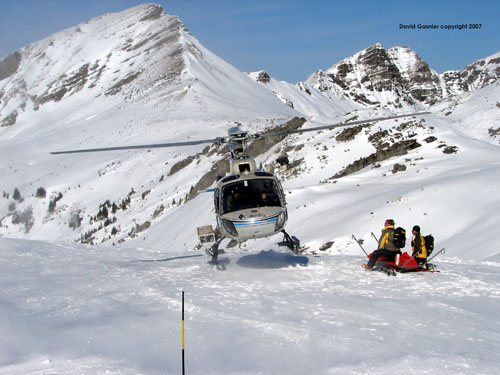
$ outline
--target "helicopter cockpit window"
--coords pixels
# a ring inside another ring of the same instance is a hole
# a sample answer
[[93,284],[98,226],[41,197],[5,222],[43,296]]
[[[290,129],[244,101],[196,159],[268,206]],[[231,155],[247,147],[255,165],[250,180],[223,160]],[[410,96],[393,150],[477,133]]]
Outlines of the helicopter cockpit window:
[[222,188],[222,212],[225,213],[252,208],[279,206],[282,207],[280,192],[275,180],[271,179],[251,179],[228,184]]

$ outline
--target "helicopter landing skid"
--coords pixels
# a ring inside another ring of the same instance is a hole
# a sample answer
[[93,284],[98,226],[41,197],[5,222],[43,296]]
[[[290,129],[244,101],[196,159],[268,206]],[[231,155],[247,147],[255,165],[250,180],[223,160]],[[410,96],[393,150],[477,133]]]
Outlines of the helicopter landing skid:
[[223,235],[222,237],[218,238],[217,239],[210,247],[205,250],[207,254],[207,255],[211,256],[212,260],[212,264],[217,265],[218,263],[218,256],[219,254],[223,254],[226,252],[222,249],[218,249],[220,244],[225,238]]
[[298,254],[300,251],[300,241],[297,237],[293,236],[291,236],[284,230],[282,230],[283,235],[284,233],[284,237],[283,241],[278,243],[279,246],[285,246],[289,248],[294,254]]

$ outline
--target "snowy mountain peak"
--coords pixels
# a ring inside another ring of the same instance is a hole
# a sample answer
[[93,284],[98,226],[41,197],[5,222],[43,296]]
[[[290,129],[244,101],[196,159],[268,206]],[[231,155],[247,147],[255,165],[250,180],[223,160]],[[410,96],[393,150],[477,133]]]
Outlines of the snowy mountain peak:
[[112,96],[121,92],[125,98],[151,85],[165,85],[178,79],[185,65],[182,54],[181,33],[185,29],[177,17],[166,15],[162,8],[156,5],[146,4],[115,14],[107,14],[85,22],[79,25],[57,33],[39,42],[27,46],[0,60],[0,88],[4,93],[0,107],[0,112],[7,115],[1,121],[3,126],[14,125],[18,117],[27,109],[37,110],[46,103],[57,102],[83,91],[85,97]]
[[[225,93],[212,86],[221,83],[229,87],[241,84],[248,87],[240,90],[242,94],[232,99],[242,101],[241,106],[253,101],[250,92],[260,90],[263,97],[274,98],[242,73],[205,49],[187,30],[178,17],[166,14],[160,5],[145,4],[114,14],[106,14],[55,34],[39,42],[27,46],[0,60],[0,89],[3,93],[0,109],[0,126],[13,126],[24,112],[31,110],[37,111],[46,103],[57,103],[77,94],[79,99],[88,102],[97,97],[109,98],[119,94],[120,101],[161,101],[174,110],[179,109],[179,102],[186,101],[189,108],[194,102],[203,111],[212,104],[203,97],[203,91],[216,92],[226,101],[229,88]],[[265,101],[257,103],[263,105]]]
[[388,107],[396,110],[404,108],[423,108],[423,105],[431,105],[441,98],[438,75],[430,69],[428,65],[412,50],[407,47],[396,47],[386,50],[379,42],[369,47],[335,64],[324,72],[320,70],[308,78],[307,82],[322,91],[328,91],[341,92],[346,96],[363,105]]

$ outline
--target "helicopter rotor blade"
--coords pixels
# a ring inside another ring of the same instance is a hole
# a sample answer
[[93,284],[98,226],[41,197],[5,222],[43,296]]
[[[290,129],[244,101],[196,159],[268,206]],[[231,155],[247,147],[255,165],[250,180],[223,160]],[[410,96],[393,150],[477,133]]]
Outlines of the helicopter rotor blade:
[[224,139],[220,138],[216,138],[214,139],[210,139],[193,141],[179,142],[170,143],[150,144],[138,145],[124,146],[110,147],[96,148],[82,149],[50,152],[55,155],[63,154],[82,153],[100,152],[111,151],[131,150],[140,149],[163,148],[168,147],[178,147],[196,145],[207,143],[222,143]]
[[[239,138],[236,137],[231,135],[227,137],[218,137],[213,139],[209,139],[192,141],[167,143],[122,146],[95,148],[70,150],[50,152],[54,155],[80,153],[104,152],[111,151],[133,150],[140,149],[145,149],[189,146],[210,143],[230,143]],[[414,116],[428,114],[431,112],[419,112],[415,113],[405,114],[386,117],[382,117],[334,124],[310,128],[285,131],[267,134],[255,134],[247,135],[246,131],[240,138],[251,139],[260,139],[264,137],[268,137],[300,133],[324,130],[328,130],[336,128],[360,124]]]
[[380,121],[400,118],[428,114],[431,112],[418,112],[416,113],[398,115],[386,117],[382,117],[363,120],[360,120],[343,123],[338,123],[330,125],[315,127],[304,129],[299,129],[274,133],[266,134],[262,134],[263,137],[267,137],[283,135],[293,134],[323,130],[330,130],[335,128],[348,126],[360,124]]

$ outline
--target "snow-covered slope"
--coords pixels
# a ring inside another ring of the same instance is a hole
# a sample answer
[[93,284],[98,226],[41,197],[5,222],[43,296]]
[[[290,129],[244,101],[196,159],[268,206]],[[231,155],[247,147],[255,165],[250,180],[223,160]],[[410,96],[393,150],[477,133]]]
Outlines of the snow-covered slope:
[[460,96],[454,96],[440,103],[434,108],[448,118],[447,121],[452,124],[456,131],[462,132],[472,138],[499,145],[500,141],[500,82],[497,81],[492,84],[469,93],[465,93]]
[[302,82],[297,84],[291,84],[287,82],[274,79],[265,71],[249,73],[249,76],[257,82],[260,82],[263,86],[269,90],[286,105],[296,110],[311,120],[332,122],[332,120],[347,113],[360,108],[360,105],[348,97],[342,94],[341,89],[337,92],[324,91],[312,84],[306,82]]
[[182,249],[158,251],[99,247],[20,240],[0,239],[0,331],[0,375],[64,374],[69,375],[120,374],[181,374],[182,327],[181,322],[181,292],[185,290],[185,373],[202,375],[229,374],[362,374],[495,374],[499,367],[500,331],[494,318],[500,307],[499,262],[467,262],[444,258],[438,262],[441,272],[432,274],[403,274],[388,278],[385,274],[361,272],[361,258],[347,255],[297,256],[264,248],[257,252],[234,251],[225,258],[225,271],[215,270],[195,252],[186,252]]

